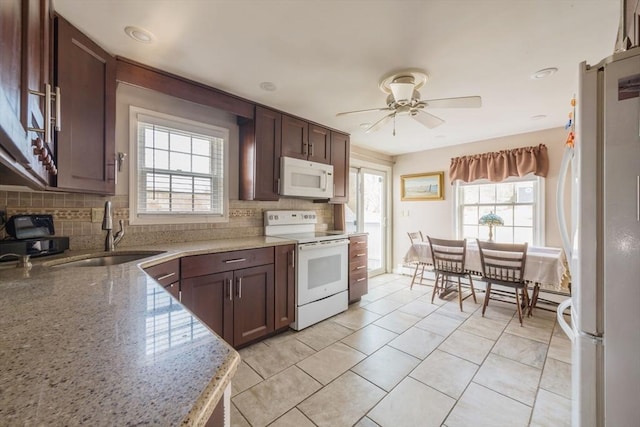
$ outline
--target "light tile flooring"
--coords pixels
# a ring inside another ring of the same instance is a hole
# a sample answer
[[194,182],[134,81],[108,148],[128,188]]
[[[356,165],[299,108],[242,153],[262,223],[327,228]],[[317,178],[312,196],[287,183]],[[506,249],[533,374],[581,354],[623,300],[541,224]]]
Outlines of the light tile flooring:
[[347,311],[299,332],[289,331],[241,350],[242,362],[232,384],[231,425],[236,426],[408,426],[570,426],[570,382],[571,344],[556,324],[554,313],[538,309],[520,326],[513,304],[490,300],[485,318],[481,316],[482,293],[478,293],[478,304],[468,297],[464,302],[464,312],[459,311],[456,293],[449,301],[437,299],[431,304],[431,286],[416,286],[409,291],[410,277],[387,274],[370,279],[369,294]]

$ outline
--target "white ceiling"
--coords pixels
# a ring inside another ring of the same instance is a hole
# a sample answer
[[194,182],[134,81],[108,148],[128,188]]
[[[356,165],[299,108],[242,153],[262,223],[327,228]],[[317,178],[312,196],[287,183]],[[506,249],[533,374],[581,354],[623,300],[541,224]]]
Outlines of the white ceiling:
[[[351,134],[352,144],[394,155],[565,125],[571,98],[575,92],[578,63],[585,60],[592,64],[613,53],[620,12],[620,0],[207,0],[53,0],[55,10],[114,55],[119,55],[165,70]],[[401,68],[424,68],[430,79],[420,91],[423,99],[478,95],[484,100],[481,109],[428,109],[447,122],[430,131],[408,117],[397,118],[395,138],[392,134],[392,122],[374,134],[365,134],[359,124],[378,120],[386,113],[382,112],[336,118],[338,112],[385,106],[385,95],[377,88],[381,76]],[[156,36],[154,44],[142,44],[127,37],[123,29],[129,25],[145,28]],[[556,66],[560,71],[545,80],[531,80],[530,75],[536,70]],[[278,90],[269,93],[258,86],[265,81],[274,82]],[[547,115],[540,120],[531,120],[536,115]]]

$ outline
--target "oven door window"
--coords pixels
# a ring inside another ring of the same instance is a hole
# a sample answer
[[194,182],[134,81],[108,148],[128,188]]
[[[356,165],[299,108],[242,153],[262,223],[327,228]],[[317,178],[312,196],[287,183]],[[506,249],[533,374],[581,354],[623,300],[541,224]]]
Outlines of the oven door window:
[[298,305],[302,305],[328,297],[342,291],[346,291],[348,287],[347,278],[347,262],[348,246],[346,245],[327,247],[309,245],[305,247],[301,247],[298,253]]

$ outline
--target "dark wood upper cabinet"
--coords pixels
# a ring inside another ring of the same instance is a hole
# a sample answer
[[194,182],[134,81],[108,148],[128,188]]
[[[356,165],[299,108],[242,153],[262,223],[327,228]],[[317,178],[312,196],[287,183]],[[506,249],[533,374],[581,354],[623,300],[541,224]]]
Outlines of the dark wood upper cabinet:
[[252,200],[275,201],[279,199],[278,190],[278,183],[280,171],[280,157],[282,126],[282,114],[256,105],[254,120],[239,119],[240,142],[239,181],[239,199],[244,200]]
[[[30,93],[30,91],[44,92],[46,83],[50,81],[49,56],[49,0],[2,0],[0,4],[0,145],[14,161],[8,164],[9,168],[22,176],[27,184],[40,188],[44,188],[51,183],[49,168],[53,170],[54,153],[53,144],[47,146],[44,157],[39,157],[42,151],[34,152],[32,142],[43,135],[28,131],[29,128],[41,129],[45,128],[44,97]],[[10,178],[2,178],[5,183],[23,183]]]
[[327,164],[331,164],[331,132],[326,128],[313,124],[309,124],[309,131],[308,136],[309,140],[308,147],[308,160]]
[[308,157],[308,145],[309,141],[308,137],[309,127],[309,123],[301,119],[282,114],[282,129],[281,154],[282,156],[295,158],[306,160]]
[[349,135],[331,131],[331,163],[334,168],[334,197],[330,199],[330,203],[347,203],[349,196],[349,169],[350,147]]
[[61,17],[56,17],[54,23],[54,82],[61,90],[61,129],[56,135],[57,161],[58,165],[57,186],[61,190],[103,194],[115,194],[115,91],[116,87],[115,72],[115,59]]
[[275,246],[275,330],[286,327],[291,323],[295,321],[295,245]]

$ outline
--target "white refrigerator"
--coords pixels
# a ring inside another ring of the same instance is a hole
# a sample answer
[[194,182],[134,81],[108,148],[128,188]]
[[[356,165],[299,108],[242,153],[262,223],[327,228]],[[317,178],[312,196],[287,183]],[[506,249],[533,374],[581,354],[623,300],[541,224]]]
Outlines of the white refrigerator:
[[[572,297],[558,306],[558,321],[572,341],[572,423],[573,427],[608,426],[613,427],[640,426],[640,47],[610,57],[595,65],[580,64],[576,119],[575,149],[567,149],[560,175],[571,176],[571,223],[566,226],[560,200],[558,218],[572,278]],[[561,314],[570,307],[570,325]],[[564,184],[559,182],[560,199]]]

